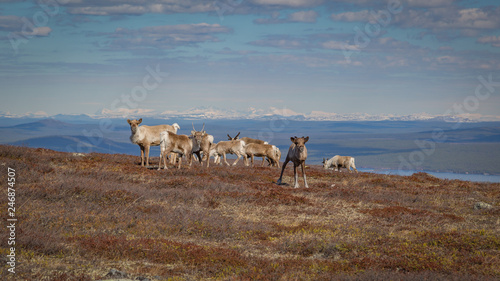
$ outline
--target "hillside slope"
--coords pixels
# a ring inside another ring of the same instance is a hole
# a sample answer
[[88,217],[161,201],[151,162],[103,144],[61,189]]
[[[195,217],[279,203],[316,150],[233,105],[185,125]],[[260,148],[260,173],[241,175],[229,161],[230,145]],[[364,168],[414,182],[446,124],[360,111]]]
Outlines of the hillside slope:
[[[152,280],[446,280],[497,280],[500,275],[500,184],[443,180],[421,173],[406,177],[361,173],[357,174],[333,173],[315,165],[307,169],[309,188],[292,189],[292,168],[287,166],[283,186],[276,185],[279,169],[241,166],[204,168],[194,163],[192,168],[161,170],[140,168],[138,156],[92,153],[85,156],[48,150],[0,145],[0,160],[3,186],[7,189],[8,168],[15,169],[15,198],[17,223],[15,232],[16,274],[8,272],[9,267],[4,261],[1,274],[9,280],[100,280],[112,268],[128,273],[129,278],[146,277]],[[2,260],[7,261],[9,232],[3,230],[0,234]],[[7,220],[8,200],[5,192],[1,197],[2,219]],[[474,208],[478,202],[489,203],[489,208]],[[150,161],[157,163],[157,157]]]

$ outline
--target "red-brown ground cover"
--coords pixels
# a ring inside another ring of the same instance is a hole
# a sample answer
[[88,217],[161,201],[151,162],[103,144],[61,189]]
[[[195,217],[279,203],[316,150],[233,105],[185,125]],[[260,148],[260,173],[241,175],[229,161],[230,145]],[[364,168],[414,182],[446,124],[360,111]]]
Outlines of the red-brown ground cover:
[[[99,280],[113,267],[126,272],[132,277],[142,276],[155,280],[433,280],[497,280],[500,276],[500,184],[470,182],[438,179],[423,173],[405,177],[362,173],[357,174],[337,173],[313,165],[306,170],[310,188],[292,189],[292,167],[286,170],[284,180],[288,185],[276,186],[280,170],[276,168],[263,168],[212,166],[208,169],[195,164],[190,168],[162,170],[147,169],[139,165],[139,157],[124,155],[90,154],[83,156],[47,150],[0,145],[0,156],[2,187],[7,187],[7,167],[16,169],[16,214],[18,221],[16,232],[17,275],[10,274],[4,261],[1,275],[14,280]],[[0,233],[0,253],[3,261],[8,253],[8,233],[2,229]],[[0,197],[3,220],[7,215],[7,195]],[[488,202],[494,208],[477,210],[472,207],[477,202]]]

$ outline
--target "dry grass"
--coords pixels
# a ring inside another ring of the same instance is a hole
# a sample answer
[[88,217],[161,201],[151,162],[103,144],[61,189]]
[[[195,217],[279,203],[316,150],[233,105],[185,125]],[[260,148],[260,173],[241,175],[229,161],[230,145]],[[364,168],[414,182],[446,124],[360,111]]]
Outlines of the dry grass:
[[[357,174],[335,173],[311,166],[307,171],[310,188],[292,189],[292,168],[286,170],[284,180],[290,185],[280,186],[275,184],[280,172],[277,168],[217,167],[203,168],[194,163],[192,168],[172,169],[159,171],[140,167],[138,156],[91,154],[83,157],[54,151],[0,145],[0,157],[3,179],[8,166],[17,170],[16,198],[18,223],[16,252],[18,260],[16,280],[100,280],[112,267],[124,271],[133,277],[141,276],[156,280],[466,280],[497,280],[500,276],[500,199],[500,184],[477,183],[436,179],[425,174],[417,174],[407,177],[361,173]],[[1,231],[1,257],[7,256],[7,232]],[[473,210],[473,203],[483,201],[495,206],[489,210]],[[2,216],[6,217],[7,201],[4,195],[1,201]],[[2,275],[15,280],[4,265]]]

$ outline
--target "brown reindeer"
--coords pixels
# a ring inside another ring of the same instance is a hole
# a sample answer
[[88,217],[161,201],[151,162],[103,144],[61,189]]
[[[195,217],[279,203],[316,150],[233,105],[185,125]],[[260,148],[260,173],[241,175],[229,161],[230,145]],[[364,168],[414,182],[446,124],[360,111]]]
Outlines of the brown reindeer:
[[[191,133],[190,137],[192,137],[194,141],[193,144],[193,151],[197,156],[200,163],[202,166],[202,160],[206,158],[207,160],[207,167],[209,167],[209,154],[211,145],[213,144],[214,138],[212,135],[207,134],[204,130],[205,123],[204,125],[203,123],[203,127],[201,131],[197,131],[194,127],[194,122],[193,125],[193,131],[191,131]],[[200,155],[200,152],[203,153],[203,156]]]
[[306,180],[305,167],[305,161],[307,158],[307,149],[305,144],[309,139],[309,137],[303,137],[299,138],[295,136],[296,137],[291,137],[292,144],[289,149],[286,159],[282,167],[281,175],[277,182],[278,186],[282,184],[282,179],[283,173],[288,162],[292,161],[294,165],[294,176],[295,180],[294,189],[299,187],[298,183],[298,179],[297,166],[301,165],[304,182],[305,187],[308,188],[308,185]]
[[178,135],[169,131],[164,131],[160,133],[160,161],[158,169],[159,171],[161,168],[163,158],[164,169],[167,169],[166,159],[166,155],[172,152],[179,154],[178,167],[176,168],[180,169],[182,161],[182,156],[186,156],[190,168],[192,163],[193,145],[195,141],[192,137],[185,135]]
[[[238,134],[234,137],[232,137],[228,134],[227,133],[228,139],[229,140],[241,140],[245,142],[245,145],[255,144],[264,145],[268,145],[268,142],[262,140],[245,137],[239,138],[240,132],[238,132]],[[260,166],[263,166],[266,158],[266,156],[262,156],[262,165]],[[271,165],[272,167],[273,163],[272,160],[269,158],[268,157],[269,165]],[[252,159],[252,167],[253,165],[253,157]],[[278,168],[279,166],[279,161],[278,162]],[[279,160],[279,156],[278,159]]]
[[172,125],[165,125],[149,126],[145,125],[139,126],[142,122],[142,118],[138,120],[133,120],[127,119],[131,129],[132,135],[131,133],[130,139],[132,143],[139,145],[141,152],[141,166],[144,166],[144,159],[147,167],[149,165],[149,156],[150,146],[160,146],[160,133],[164,131],[169,131],[175,133],[181,128],[176,122]]

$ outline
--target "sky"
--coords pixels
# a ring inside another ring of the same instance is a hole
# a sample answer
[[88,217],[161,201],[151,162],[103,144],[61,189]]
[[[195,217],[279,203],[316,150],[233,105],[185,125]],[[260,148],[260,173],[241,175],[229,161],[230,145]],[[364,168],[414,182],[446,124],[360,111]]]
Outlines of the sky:
[[500,115],[500,1],[418,0],[208,0],[117,0],[109,1],[87,0],[50,0],[28,1],[0,0],[0,113],[21,114],[29,113],[62,114],[96,114],[103,111],[136,114],[144,113],[181,112],[192,108],[205,107],[238,110],[274,108],[286,108],[294,112],[308,114],[315,112],[385,114],[461,114]]

